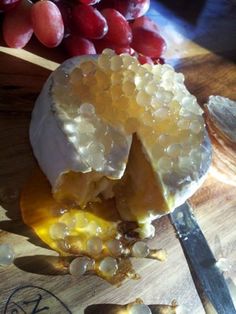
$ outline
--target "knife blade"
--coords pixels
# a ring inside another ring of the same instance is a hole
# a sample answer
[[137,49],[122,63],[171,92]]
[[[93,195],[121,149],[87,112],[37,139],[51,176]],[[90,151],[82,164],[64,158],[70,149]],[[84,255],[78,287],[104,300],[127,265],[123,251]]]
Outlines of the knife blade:
[[192,209],[186,201],[184,204],[176,208],[170,215],[171,222],[175,228],[178,237],[190,269],[192,277],[206,313],[210,314],[214,313],[223,314],[236,314],[236,311],[227,285],[223,275],[216,265],[216,260],[199,226],[195,217]]

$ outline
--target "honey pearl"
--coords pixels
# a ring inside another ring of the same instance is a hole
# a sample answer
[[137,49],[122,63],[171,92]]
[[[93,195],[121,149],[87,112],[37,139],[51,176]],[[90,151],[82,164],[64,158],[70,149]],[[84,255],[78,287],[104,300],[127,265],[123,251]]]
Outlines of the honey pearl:
[[93,73],[95,73],[96,69],[96,64],[94,62],[90,61],[85,61],[87,62],[82,62],[80,65],[80,69],[82,70],[83,74],[83,75],[87,75]]
[[54,77],[54,83],[60,85],[65,85],[67,84],[69,80],[69,76],[68,73],[63,70],[59,69],[57,70],[56,70],[53,77]]
[[168,157],[162,156],[164,157],[161,157],[158,161],[158,166],[161,171],[166,171],[170,170],[173,166],[173,161]]
[[77,213],[76,218],[76,227],[79,228],[85,228],[88,224],[88,220],[85,215],[84,213]]
[[180,153],[182,148],[180,144],[172,144],[168,146],[167,149],[167,154],[172,157],[178,157]]
[[81,276],[86,273],[90,259],[86,257],[77,257],[79,258],[75,258],[70,264],[69,267],[69,271],[71,275],[76,276]]
[[180,119],[177,123],[177,124],[180,129],[181,130],[185,130],[189,129],[189,127],[190,121],[186,119]]
[[192,149],[190,152],[190,156],[193,161],[196,162],[200,162],[201,160],[201,152],[196,149]]
[[152,81],[150,83],[149,82],[145,88],[146,92],[151,95],[155,93],[157,89],[157,85],[156,82]]
[[133,57],[127,54],[128,55],[124,55],[120,56],[122,57],[123,64],[125,68],[131,67],[129,66],[136,63],[137,65],[137,59],[136,59]]
[[88,224],[87,229],[90,234],[95,236],[101,233],[102,229],[101,228],[95,221],[92,221]]
[[198,121],[192,121],[190,124],[190,129],[193,133],[197,134],[202,130],[202,126],[200,122]]
[[103,50],[102,54],[105,55],[110,56],[111,57],[115,55],[115,53],[112,49],[108,48],[107,48]]
[[118,264],[115,258],[109,256],[107,257],[106,257],[100,262],[99,269],[101,273],[105,276],[106,276],[110,277],[115,275],[118,269]]
[[161,107],[161,108],[155,111],[154,116],[158,118],[163,120],[167,118],[169,114],[169,109],[165,107]]
[[132,81],[134,84],[135,73],[132,71],[128,69],[129,70],[123,70],[123,73],[124,81]]
[[15,254],[13,249],[11,245],[9,244],[3,243],[5,244],[0,244],[0,265],[2,266],[6,266],[11,265],[15,257]]
[[125,95],[130,96],[128,95],[133,95],[135,90],[135,85],[134,83],[130,81],[127,81],[123,83],[122,88],[123,91]]
[[191,170],[193,167],[193,163],[192,159],[187,156],[183,156],[185,157],[179,157],[179,162],[178,164],[180,169],[187,169]]
[[95,108],[92,104],[88,103],[85,103],[81,104],[79,108],[79,112],[80,114],[91,115],[95,114]]
[[136,99],[137,103],[141,106],[145,107],[150,105],[151,99],[150,95],[148,94],[143,90],[142,90],[138,92]]
[[147,305],[143,304],[133,304],[129,309],[128,313],[131,314],[152,314],[151,310],[150,309]]
[[140,238],[142,239],[149,238],[153,238],[155,235],[155,231],[156,231],[154,226],[153,225],[149,223],[144,223],[146,224],[140,225],[140,227],[138,229]]
[[64,239],[68,234],[69,236],[69,230],[66,224],[64,223],[59,223],[61,222],[57,223],[56,223],[51,226],[50,225],[49,233],[52,239]]
[[123,251],[123,247],[121,241],[120,241],[116,239],[112,240],[111,240],[107,242],[107,247],[111,254],[115,256],[117,256],[121,255],[122,251]]
[[143,241],[139,241],[135,243],[132,247],[132,254],[134,257],[138,257],[143,258],[147,256],[150,252],[150,250],[146,243],[142,242]]
[[76,224],[77,221],[76,216],[74,216],[69,213],[66,213],[60,218],[60,222],[65,224],[68,228],[68,229],[72,229],[75,228]]
[[68,252],[71,248],[70,242],[69,244],[68,241],[61,239],[60,238],[57,242],[58,247],[63,251],[66,252]]
[[171,142],[171,137],[169,135],[165,134],[161,134],[158,139],[159,142],[162,147],[167,147]]
[[111,59],[111,68],[113,71],[117,71],[121,69],[123,65],[122,59],[118,56],[113,56]]
[[75,68],[70,75],[70,80],[71,84],[76,84],[74,85],[78,84],[79,81],[82,80],[83,77],[83,73],[81,69],[79,68]]
[[94,237],[90,238],[87,242],[87,252],[93,256],[99,255],[101,252],[103,248],[103,244],[101,239],[98,237]]
[[98,64],[101,69],[105,70],[109,70],[110,68],[110,60],[109,55],[101,54],[98,58]]

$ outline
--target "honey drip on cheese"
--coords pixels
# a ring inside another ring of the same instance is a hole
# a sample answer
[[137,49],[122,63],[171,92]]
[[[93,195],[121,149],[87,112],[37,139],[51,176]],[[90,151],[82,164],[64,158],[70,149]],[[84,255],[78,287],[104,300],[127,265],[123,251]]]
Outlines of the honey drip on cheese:
[[101,202],[89,203],[83,209],[77,205],[65,203],[59,203],[53,198],[50,185],[43,173],[37,168],[33,175],[29,180],[22,191],[21,200],[21,207],[23,220],[27,225],[31,226],[38,236],[53,249],[63,256],[75,256],[68,269],[71,274],[79,277],[88,272],[95,273],[104,278],[112,283],[118,283],[122,281],[126,278],[138,278],[129,260],[130,256],[156,259],[161,261],[165,260],[165,254],[163,250],[149,249],[146,243],[141,241],[137,242],[132,238],[128,239],[125,234],[119,226],[121,220],[116,208],[115,203],[113,199],[105,200]]

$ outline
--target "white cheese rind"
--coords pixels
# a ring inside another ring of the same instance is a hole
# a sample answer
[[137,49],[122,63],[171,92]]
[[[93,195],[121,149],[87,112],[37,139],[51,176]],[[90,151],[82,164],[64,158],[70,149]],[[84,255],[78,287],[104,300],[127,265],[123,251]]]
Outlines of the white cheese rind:
[[30,141],[35,155],[41,168],[46,175],[53,187],[55,186],[57,180],[61,174],[70,170],[77,171],[84,171],[87,169],[87,165],[81,160],[77,158],[77,153],[73,145],[68,140],[66,136],[63,132],[53,109],[53,102],[51,93],[52,81],[52,76],[50,76],[44,86],[42,91],[35,104],[30,125]]
[[[32,117],[30,125],[30,140],[34,154],[37,159],[40,166],[50,182],[54,190],[55,189],[60,180],[61,175],[69,171],[82,172],[84,173],[92,171],[92,168],[80,153],[80,149],[70,140],[70,134],[66,132],[65,127],[64,128],[67,119],[58,114],[56,106],[54,102],[52,90],[54,77],[55,73],[60,69],[70,73],[72,69],[82,61],[89,59],[91,60],[91,57],[82,56],[84,57],[76,57],[66,61],[54,72],[50,76],[46,82],[36,102],[32,113]],[[132,141],[132,137],[125,134],[123,130],[115,129],[108,125],[107,127],[122,138],[123,138],[122,144],[114,142],[111,152],[114,156],[115,161],[110,168],[106,163],[103,168],[99,171],[104,175],[114,179],[118,179],[122,177],[124,173],[128,159],[130,147]],[[98,141],[95,137],[93,141]],[[105,125],[105,121],[101,123]]]

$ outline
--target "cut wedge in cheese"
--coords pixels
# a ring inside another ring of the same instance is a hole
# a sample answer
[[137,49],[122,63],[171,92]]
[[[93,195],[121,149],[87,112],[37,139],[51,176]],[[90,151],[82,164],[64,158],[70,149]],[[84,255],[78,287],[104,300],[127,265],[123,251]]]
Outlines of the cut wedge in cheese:
[[[196,98],[189,93],[184,84],[184,76],[168,65],[140,65],[136,58],[125,54],[119,56],[110,50],[105,50],[102,54],[96,57],[89,56],[77,57],[66,61],[50,76],[36,102],[30,127],[30,139],[34,153],[42,170],[49,181],[54,202],[70,209],[65,219],[64,214],[55,220],[49,213],[49,206],[39,208],[37,213],[41,212],[35,230],[49,245],[61,253],[61,249],[55,239],[82,236],[87,246],[81,249],[81,253],[97,258],[88,250],[90,237],[99,237],[102,243],[96,238],[91,244],[95,251],[100,247],[99,258],[106,255],[106,241],[120,239],[124,247],[123,237],[127,239],[127,232],[119,226],[125,221],[134,226],[132,230],[142,238],[153,235],[152,221],[160,216],[169,212],[187,200],[201,185],[209,167],[211,159],[211,147],[205,127],[201,109],[197,103]],[[79,227],[73,227],[70,234],[69,222],[74,216],[80,216],[83,212],[89,225],[95,222],[102,231],[90,233],[86,228],[82,232]],[[30,211],[34,215],[33,203],[25,192],[23,197],[22,208],[25,221],[32,225],[32,218],[29,219]],[[115,212],[111,223],[102,212]],[[112,269],[116,269],[114,262],[110,261]],[[39,194],[42,199],[44,194]],[[43,232],[38,231],[42,227]],[[44,217],[40,216],[45,212]]]

